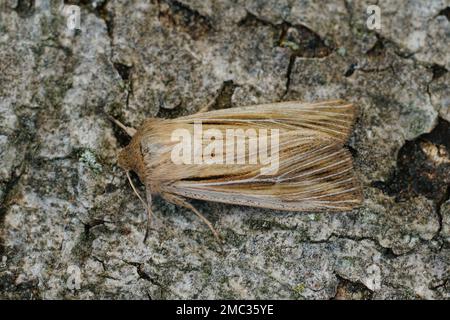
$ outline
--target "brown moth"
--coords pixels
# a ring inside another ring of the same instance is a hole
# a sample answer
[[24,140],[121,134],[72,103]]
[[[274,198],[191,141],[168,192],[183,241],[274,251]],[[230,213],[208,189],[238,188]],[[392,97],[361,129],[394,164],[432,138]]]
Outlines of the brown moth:
[[[159,195],[167,201],[190,209],[205,222],[217,238],[217,233],[210,222],[205,218],[188,202],[187,198],[288,211],[350,211],[362,202],[362,191],[354,173],[351,154],[344,146],[349,136],[355,117],[355,106],[340,100],[315,103],[287,102],[275,103],[197,113],[193,115],[168,120],[155,118],[147,119],[138,130],[126,127],[116,121],[132,138],[130,144],[119,152],[118,165],[127,171],[134,171],[146,187],[149,218],[152,213],[150,207],[152,195]],[[194,155],[182,154],[184,162],[174,161],[174,149],[180,149],[180,140],[174,139],[176,132],[188,133],[198,140],[183,142]],[[268,161],[258,161],[263,147],[276,145],[270,156],[278,159],[277,168],[268,173]],[[254,133],[270,133],[279,140],[256,137]],[[235,151],[236,140],[245,144],[245,153]],[[214,138],[209,134],[198,135],[195,131],[200,123],[203,133],[215,133]]]

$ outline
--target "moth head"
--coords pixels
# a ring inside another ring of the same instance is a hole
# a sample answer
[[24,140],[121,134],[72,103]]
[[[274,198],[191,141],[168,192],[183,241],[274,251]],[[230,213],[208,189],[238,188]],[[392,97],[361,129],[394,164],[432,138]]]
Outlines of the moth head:
[[141,140],[139,135],[135,135],[129,145],[124,148],[119,152],[118,157],[118,165],[126,171],[133,171],[137,173],[141,178],[143,171],[143,157],[140,148],[140,140]]
[[145,181],[141,179],[145,176],[145,168],[143,154],[141,148],[141,142],[143,138],[156,119],[151,118],[146,120],[142,126],[137,130],[133,128],[125,126],[121,122],[111,117],[109,118],[126,132],[131,138],[131,140],[129,144],[119,152],[118,157],[118,165],[126,171],[133,171],[138,174],[142,181]]
[[142,136],[141,132],[140,132],[133,128],[125,126],[121,122],[111,117],[109,118],[121,128],[132,138],[129,144],[119,152],[118,157],[118,165],[126,171],[133,171],[137,173],[141,178],[141,173],[143,173],[143,160],[142,153],[140,149],[140,145]]
[[129,147],[125,147],[119,152],[118,157],[118,165],[123,169],[126,171],[134,170],[133,169],[135,165],[135,161],[132,155],[133,154],[133,150]]

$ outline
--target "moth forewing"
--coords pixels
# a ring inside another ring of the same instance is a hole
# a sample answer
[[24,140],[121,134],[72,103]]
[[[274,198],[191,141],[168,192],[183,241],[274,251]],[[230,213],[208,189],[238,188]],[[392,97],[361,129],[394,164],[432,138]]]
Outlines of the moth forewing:
[[265,176],[256,171],[244,171],[240,175],[198,180],[194,179],[180,180],[167,184],[163,184],[162,189],[166,192],[177,194],[188,198],[242,205],[247,205],[280,210],[299,211],[341,211],[350,210],[361,202],[361,193],[359,183],[354,175],[351,158],[349,152],[336,145],[318,145],[308,151],[300,154],[280,151],[280,167],[278,173],[273,176]]
[[[179,204],[186,198],[293,211],[346,211],[358,206],[361,201],[361,188],[355,176],[350,153],[343,146],[350,135],[355,116],[355,106],[340,100],[315,103],[285,102],[205,112],[170,120],[151,119],[146,122],[138,131],[132,142],[132,149],[126,152],[141,155],[135,162],[143,165],[129,165],[128,169],[134,169],[152,193],[160,194],[168,200]],[[246,151],[239,150],[239,145]],[[179,154],[180,158],[174,159]]]

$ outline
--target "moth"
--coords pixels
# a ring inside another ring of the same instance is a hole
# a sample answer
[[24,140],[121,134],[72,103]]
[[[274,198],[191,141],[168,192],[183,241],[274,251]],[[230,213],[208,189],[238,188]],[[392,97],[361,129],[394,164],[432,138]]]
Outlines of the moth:
[[[196,199],[231,204],[300,212],[349,211],[358,206],[362,200],[361,187],[355,175],[350,152],[344,146],[351,132],[356,113],[353,104],[340,100],[313,103],[304,103],[296,101],[274,103],[202,112],[174,119],[149,118],[137,129],[127,127],[115,120],[133,139],[118,155],[118,163],[126,172],[133,189],[146,207],[150,218],[153,214],[150,207],[153,196],[158,195],[169,202],[189,209],[208,225],[215,236],[220,236],[213,226],[187,199]],[[134,171],[146,188],[146,202],[140,197],[130,179],[128,171]],[[201,127],[202,134],[196,132]]]

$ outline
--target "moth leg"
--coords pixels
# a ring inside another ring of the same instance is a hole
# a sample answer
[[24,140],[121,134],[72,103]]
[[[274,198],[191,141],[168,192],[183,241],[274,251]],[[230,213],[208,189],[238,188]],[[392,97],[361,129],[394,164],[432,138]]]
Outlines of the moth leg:
[[211,107],[215,104],[216,100],[216,96],[215,98],[211,99],[211,101],[209,102],[204,106],[200,108],[197,112],[197,113],[201,113],[209,111]]
[[162,196],[164,198],[168,201],[176,205],[178,205],[190,210],[194,212],[209,228],[212,232],[215,238],[220,242],[222,241],[222,238],[213,226],[211,222],[205,217],[191,204],[184,199],[184,198],[171,194],[164,193]]
[[130,184],[130,185],[140,201],[141,201],[145,208],[147,213],[147,224],[146,231],[143,242],[145,243],[147,239],[152,220],[154,216],[153,212],[151,208],[152,200],[151,193],[149,187],[146,188],[146,202],[144,201],[134,185],[132,181],[128,171],[125,171],[126,175]]
[[151,208],[152,200],[151,193],[147,187],[146,194],[146,199],[147,203],[146,207],[147,217],[147,221],[146,230],[143,242],[145,243],[149,234],[150,228],[152,223],[152,219],[154,216],[154,215]]

